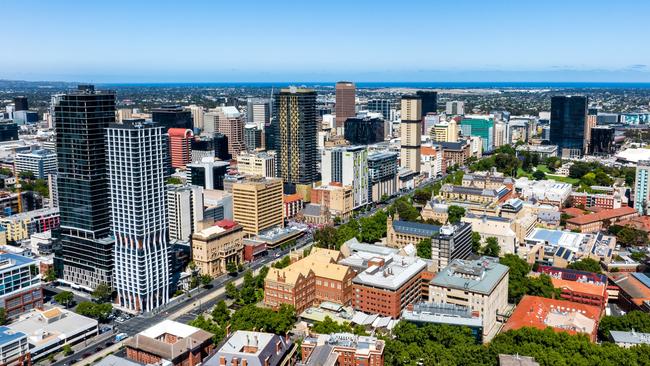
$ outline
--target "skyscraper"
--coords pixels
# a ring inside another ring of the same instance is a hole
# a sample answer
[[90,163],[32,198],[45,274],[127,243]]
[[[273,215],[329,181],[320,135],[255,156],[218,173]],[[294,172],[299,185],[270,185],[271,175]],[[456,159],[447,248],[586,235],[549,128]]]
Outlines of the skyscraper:
[[417,96],[407,95],[402,97],[401,104],[401,124],[400,128],[401,140],[400,152],[401,166],[419,173],[420,169],[421,151],[420,152],[421,142],[421,99]]
[[255,124],[247,124],[244,128],[244,143],[247,151],[253,151],[258,148],[262,148],[262,131],[258,129]]
[[264,126],[270,122],[270,102],[268,99],[258,98],[247,98],[247,122],[251,123],[256,125],[258,129],[263,130]]
[[333,148],[324,150],[321,157],[322,165],[322,181],[323,185],[328,185],[333,182],[340,183],[347,186],[352,186],[354,209],[365,205],[369,202],[368,197],[369,188],[368,183],[368,152],[366,146],[349,146],[351,147]]
[[152,110],[152,121],[158,123],[167,129],[172,128],[176,128],[193,129],[192,112],[179,105],[163,105],[160,107]]
[[348,118],[356,116],[355,106],[356,88],[354,83],[346,81],[341,81],[336,83],[336,102],[335,106],[336,122],[336,127],[344,127],[345,122]]
[[357,144],[368,145],[384,141],[385,135],[385,123],[384,119],[367,117],[363,118],[355,117],[347,119],[344,125],[344,135],[346,140],[353,144]]
[[204,126],[204,117],[205,111],[203,107],[196,105],[190,105],[189,108],[190,112],[192,116],[193,123],[193,127],[199,129],[199,130],[203,130]]
[[110,124],[115,122],[115,93],[111,91],[95,91],[93,85],[80,85],[76,91],[56,96],[53,107],[56,130],[56,147],[58,162],[58,175],[57,179],[60,213],[61,250],[57,252],[57,266],[63,270],[63,279],[92,289],[101,283],[112,284],[113,272],[113,241],[110,235],[110,201],[106,162],[106,153],[105,130]]
[[634,208],[642,215],[648,215],[648,205],[650,202],[650,161],[644,160],[637,163],[635,179],[634,196]]
[[590,133],[589,154],[598,154],[605,155],[614,153],[614,144],[615,130],[610,126],[596,126],[590,129]]
[[115,265],[115,288],[118,294],[117,302],[121,307],[138,312],[150,311],[168,302],[170,278],[168,238],[167,202],[164,178],[164,165],[163,156],[165,127],[156,124],[134,119],[127,120],[122,124],[113,124],[107,130],[107,151],[108,173],[110,179],[112,215],[111,225],[115,239],[114,257]]
[[206,131],[210,130],[209,129],[208,123],[213,124],[212,131],[220,133],[228,137],[228,152],[232,157],[236,157],[240,152],[245,150],[244,137],[244,122],[240,112],[235,106],[227,106],[225,107],[218,107],[205,115],[204,120]]
[[192,152],[191,145],[193,138],[192,130],[179,128],[170,128],[168,131],[169,151],[171,162],[171,168],[185,168],[186,165],[192,162]]
[[555,96],[551,98],[551,120],[550,143],[554,145],[558,145],[558,150],[564,155],[564,149],[571,151],[571,155],[584,153],[586,131],[588,130],[587,117],[587,98],[583,96]]
[[27,97],[23,96],[16,96],[18,97],[14,97],[13,102],[14,100],[14,107],[15,107],[14,111],[25,111],[29,109],[28,106],[28,101]]
[[296,184],[310,184],[317,180],[317,157],[318,153],[317,146],[317,136],[318,124],[316,112],[316,94],[315,90],[290,87],[280,91],[276,98],[277,107],[276,140],[277,157],[279,166],[278,171],[279,176],[284,182],[286,195],[295,193]]
[[446,114],[449,115],[463,115],[464,113],[464,102],[460,101],[450,101],[446,103]]
[[[421,114],[422,120],[428,113],[437,113],[437,92],[433,91],[425,90],[416,91],[416,95],[422,100],[422,107]],[[425,134],[427,133],[425,124],[423,119],[422,128],[422,133]]]
[[384,121],[391,121],[391,110],[394,109],[394,104],[393,100],[389,99],[370,99],[367,103],[367,108],[369,112],[382,113]]
[[284,227],[283,214],[283,198],[282,183],[280,179],[260,177],[258,176],[245,179],[232,185],[233,201],[233,216],[235,221],[244,227],[244,232],[248,234],[256,235],[263,231],[276,227]]

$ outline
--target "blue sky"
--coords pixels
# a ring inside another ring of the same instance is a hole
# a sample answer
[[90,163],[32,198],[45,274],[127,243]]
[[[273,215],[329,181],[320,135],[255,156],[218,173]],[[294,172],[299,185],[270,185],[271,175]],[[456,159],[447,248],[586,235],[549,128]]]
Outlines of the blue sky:
[[4,37],[0,47],[0,78],[11,79],[110,82],[221,82],[244,81],[330,81],[342,79],[365,81],[626,81],[650,82],[650,30],[649,26],[650,1],[552,0],[466,0],[392,1],[374,0],[230,1],[60,0],[3,0],[0,4]]

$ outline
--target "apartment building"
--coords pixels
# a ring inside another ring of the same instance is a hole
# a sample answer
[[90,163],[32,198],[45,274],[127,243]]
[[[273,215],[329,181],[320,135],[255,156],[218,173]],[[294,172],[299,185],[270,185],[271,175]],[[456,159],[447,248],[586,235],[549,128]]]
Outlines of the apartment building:
[[277,176],[276,171],[277,162],[275,154],[270,152],[259,152],[257,153],[241,153],[237,158],[237,171],[241,174],[273,178]]
[[0,256],[0,307],[4,309],[8,318],[15,318],[26,312],[36,308],[42,308],[43,304],[43,295],[42,284],[40,278],[32,273],[31,268],[37,266],[38,262],[36,260],[19,255],[10,253],[2,253]]

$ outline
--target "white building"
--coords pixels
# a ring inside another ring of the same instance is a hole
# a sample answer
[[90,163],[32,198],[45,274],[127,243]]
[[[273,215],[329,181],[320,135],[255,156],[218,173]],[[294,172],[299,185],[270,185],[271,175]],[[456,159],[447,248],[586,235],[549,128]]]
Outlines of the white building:
[[198,230],[199,224],[203,219],[203,188],[198,186],[184,185],[186,186],[176,185],[167,185],[167,197],[169,224],[169,236],[170,240],[190,241],[192,233]]
[[560,207],[567,201],[572,191],[572,185],[567,183],[558,182],[553,180],[540,180],[542,181],[531,180],[526,177],[523,177],[516,180],[515,185],[515,189],[519,196],[522,200],[533,201],[542,204],[548,204]]
[[237,169],[239,173],[249,175],[257,175],[272,178],[276,177],[277,162],[275,153],[265,152],[261,152],[257,153],[241,153],[237,158]]
[[248,98],[247,103],[247,122],[255,124],[259,130],[264,130],[265,125],[269,124],[270,120],[270,102],[268,99],[260,98]]
[[368,152],[366,146],[353,146],[351,147],[334,148],[324,150],[321,157],[322,171],[322,185],[328,185],[333,182],[341,183],[343,185],[348,185],[353,187],[353,196],[354,208],[365,206],[368,202]]
[[643,160],[638,162],[636,170],[634,193],[634,208],[642,215],[646,215],[648,212],[648,205],[650,202],[650,161],[646,160]]
[[512,219],[498,216],[478,215],[467,213],[460,221],[472,224],[472,231],[480,233],[482,243],[485,244],[487,238],[494,237],[497,241],[500,248],[500,255],[510,254],[514,254],[518,243],[516,234],[512,229]]
[[446,103],[446,114],[449,115],[463,115],[464,113],[464,102],[460,101],[451,101]]
[[15,164],[17,173],[30,172],[38,179],[46,179],[49,174],[57,174],[57,153],[47,150],[42,149],[40,150],[36,150],[29,153],[20,153],[16,154]]
[[29,346],[26,333],[20,332],[15,332],[5,326],[0,326],[0,365],[22,365],[27,364],[27,359],[29,352]]
[[203,130],[204,126],[204,117],[205,111],[203,107],[196,105],[191,105],[188,107],[192,115],[193,122],[193,126],[196,128]]
[[150,311],[166,303],[169,298],[169,284],[170,280],[167,235],[168,237],[167,204],[164,177],[165,162],[163,156],[165,130],[163,126],[140,121],[134,121],[129,123],[111,125],[107,130],[107,161],[111,195],[112,217],[111,223],[115,239],[114,256],[114,285],[117,291],[119,307],[136,312],[145,312]]

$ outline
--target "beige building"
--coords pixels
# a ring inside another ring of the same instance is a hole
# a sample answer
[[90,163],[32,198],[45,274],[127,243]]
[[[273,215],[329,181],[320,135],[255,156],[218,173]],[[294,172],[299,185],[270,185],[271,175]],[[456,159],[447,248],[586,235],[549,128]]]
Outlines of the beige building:
[[227,106],[223,107],[217,107],[204,114],[204,132],[208,134],[216,132],[219,132],[227,136],[228,140],[228,151],[230,155],[234,157],[238,155],[241,151],[245,151],[244,136],[244,125],[245,123],[238,109],[233,106]]
[[480,234],[482,243],[485,244],[486,240],[491,237],[496,238],[500,248],[500,255],[509,254],[514,254],[518,241],[515,233],[512,229],[512,225],[514,220],[497,216],[483,215],[476,215],[471,213],[467,213],[460,221],[465,222],[472,224],[472,231],[476,232]]
[[433,126],[430,131],[430,134],[433,140],[437,142],[456,142],[458,139],[458,129],[457,122],[453,119],[447,122],[441,122]]
[[440,227],[435,225],[400,220],[398,215],[396,213],[394,220],[389,214],[387,220],[387,232],[386,245],[390,247],[402,248],[408,245],[416,245],[425,239],[429,239],[438,234]]
[[345,186],[333,182],[332,184],[315,188],[311,192],[311,203],[320,205],[325,209],[329,211],[332,216],[338,216],[342,218],[346,218],[351,214],[354,207],[354,196],[352,186],[347,185]]
[[400,134],[401,138],[400,155],[400,166],[416,172],[420,172],[421,150],[420,152],[421,142],[422,125],[421,106],[421,99],[416,96],[403,96],[401,102],[401,117]]
[[429,301],[435,303],[444,303],[462,306],[470,309],[482,318],[483,330],[483,342],[489,342],[500,329],[497,319],[497,314],[505,314],[508,306],[508,288],[509,270],[507,266],[499,264],[497,258],[483,257],[478,260],[465,260],[455,259],[432,279],[429,286]]
[[265,230],[275,227],[283,227],[283,193],[282,180],[273,178],[255,177],[251,177],[243,180],[232,185],[233,203],[233,219],[244,227],[244,233],[256,235]]
[[443,224],[447,222],[448,218],[448,205],[444,203],[438,202],[431,200],[426,203],[421,212],[421,216],[423,221],[433,220],[439,222]]
[[276,157],[274,153],[264,152],[257,153],[241,153],[237,158],[237,169],[239,173],[247,175],[259,176],[272,178],[276,176]]
[[202,274],[206,274],[214,278],[227,272],[226,268],[228,263],[239,264],[243,262],[243,240],[244,232],[243,227],[235,222],[228,220],[222,220],[215,223],[215,225],[195,233],[192,236],[192,259]]

